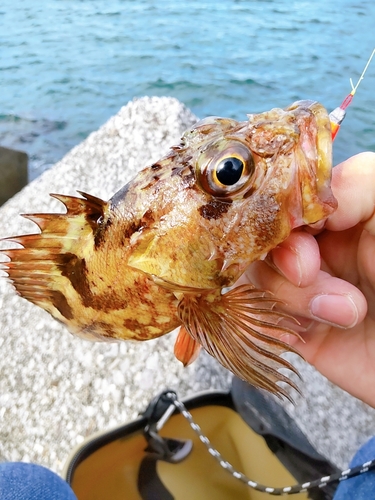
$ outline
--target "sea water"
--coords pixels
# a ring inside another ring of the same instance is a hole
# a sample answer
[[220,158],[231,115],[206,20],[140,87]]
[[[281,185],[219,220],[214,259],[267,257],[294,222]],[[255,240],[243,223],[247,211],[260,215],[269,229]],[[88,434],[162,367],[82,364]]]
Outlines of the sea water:
[[[338,2],[274,0],[134,0],[0,0],[0,145],[26,151],[30,157],[30,178],[34,178],[60,158],[133,98],[145,95],[168,95],[180,99],[199,117],[214,115],[245,119],[247,113],[264,111],[274,107],[283,107],[298,99],[319,100],[330,110],[339,105],[351,89],[349,79],[357,80],[375,45],[375,2],[342,0]],[[335,144],[335,162],[364,150],[375,150],[375,60],[357,93]]]

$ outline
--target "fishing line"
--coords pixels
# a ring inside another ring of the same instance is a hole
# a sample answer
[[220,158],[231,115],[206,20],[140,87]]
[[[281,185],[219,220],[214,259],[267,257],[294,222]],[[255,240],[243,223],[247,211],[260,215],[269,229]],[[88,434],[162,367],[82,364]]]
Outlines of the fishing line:
[[374,49],[368,60],[362,73],[356,85],[354,86],[351,77],[350,82],[352,90],[345,98],[339,107],[335,108],[329,115],[330,121],[331,122],[332,140],[334,140],[346,115],[346,110],[351,103],[354,96],[361,82],[364,78],[364,76],[368,68],[375,53],[375,49]]
[[[276,496],[296,494],[306,492],[315,488],[323,488],[330,484],[358,476],[371,470],[375,469],[375,459],[366,462],[360,465],[314,480],[299,484],[282,487],[272,487],[264,485],[252,480],[244,474],[236,469],[231,463],[226,460],[217,449],[213,447],[208,437],[203,433],[201,428],[194,420],[191,414],[183,403],[179,400],[174,392],[169,392],[164,395],[171,401],[171,406],[167,409],[168,417],[172,414],[171,407],[177,409],[187,421],[192,429],[199,439],[206,447],[210,455],[218,462],[220,466],[234,477],[253,489],[261,492]],[[163,415],[162,419],[164,424],[166,420]]]

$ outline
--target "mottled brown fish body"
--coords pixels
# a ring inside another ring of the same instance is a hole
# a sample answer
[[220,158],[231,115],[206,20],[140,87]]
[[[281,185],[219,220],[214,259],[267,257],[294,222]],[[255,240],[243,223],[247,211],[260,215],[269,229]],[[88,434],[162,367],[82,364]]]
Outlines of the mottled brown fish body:
[[180,143],[158,162],[143,170],[107,202],[83,193],[81,198],[53,195],[66,205],[67,214],[42,214],[27,216],[41,228],[41,234],[8,238],[21,244],[24,248],[4,250],[11,260],[6,266],[10,278],[21,295],[45,309],[62,322],[74,333],[92,338],[144,340],[161,336],[182,324],[175,348],[176,356],[186,365],[195,358],[201,346],[240,377],[274,392],[285,393],[276,383],[287,380],[277,369],[283,367],[294,368],[279,355],[290,348],[282,340],[283,334],[292,332],[278,324],[286,316],[275,308],[275,299],[249,285],[223,294],[222,289],[233,285],[250,263],[263,257],[286,238],[294,228],[323,221],[337,206],[330,189],[331,163],[331,131],[327,112],[320,104],[301,100],[285,110],[277,109],[255,115],[243,122],[220,118],[206,118],[184,134]]
[[[67,215],[42,214],[26,216],[39,225],[43,235],[30,235],[11,239],[22,244],[25,249],[15,249],[4,251],[12,260],[7,265],[9,274],[18,292],[27,299],[44,308],[56,318],[67,325],[72,332],[86,338],[101,340],[125,339],[144,340],[157,337],[175,328],[179,323],[176,313],[177,301],[171,292],[160,288],[144,273],[128,266],[127,261],[126,240],[121,242],[122,235],[108,217],[108,204],[96,198],[82,193],[85,199],[53,195],[67,206]],[[105,230],[107,238],[103,238]]]

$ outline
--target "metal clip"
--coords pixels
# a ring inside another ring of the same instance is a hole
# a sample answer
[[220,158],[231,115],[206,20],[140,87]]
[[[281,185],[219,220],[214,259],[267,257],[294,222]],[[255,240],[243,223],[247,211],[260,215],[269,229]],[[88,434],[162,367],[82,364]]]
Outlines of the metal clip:
[[176,408],[173,402],[177,397],[175,391],[165,390],[160,395],[153,399],[143,415],[149,420],[144,429],[144,435],[148,444],[146,451],[155,456],[156,459],[174,463],[182,462],[191,452],[193,444],[191,440],[180,440],[162,437],[158,433],[172,415]]

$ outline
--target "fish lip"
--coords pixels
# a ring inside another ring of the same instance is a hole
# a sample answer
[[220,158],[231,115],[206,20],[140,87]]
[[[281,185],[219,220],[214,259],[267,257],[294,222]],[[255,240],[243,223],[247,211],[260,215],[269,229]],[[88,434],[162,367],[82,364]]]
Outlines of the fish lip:
[[305,99],[306,100],[299,100],[294,102],[294,103],[287,107],[287,110],[293,110],[299,107],[300,108],[310,108],[312,105],[319,104],[317,101]]
[[295,102],[286,108],[287,111],[293,111],[299,109],[303,110],[304,109],[308,109],[313,113],[316,118],[321,118],[324,122],[328,121],[329,123],[329,118],[328,113],[323,105],[317,101],[311,100],[300,100]]
[[[304,155],[309,168],[310,174],[306,175],[311,178],[306,180],[309,185],[313,185],[316,198],[315,206],[320,208],[309,210],[310,200],[312,193],[309,193],[304,203],[304,211],[303,222],[309,225],[318,221],[326,219],[337,207],[337,202],[333,195],[330,187],[332,171],[332,136],[331,125],[328,112],[323,105],[316,101],[308,100],[295,101],[291,106],[285,109],[295,114],[300,131],[299,147]],[[315,220],[311,219],[317,214],[320,216]]]
[[298,109],[303,110],[303,109],[310,110],[316,118],[319,129],[322,127],[330,129],[330,123],[329,116],[327,111],[323,105],[317,101],[311,100],[300,100],[295,102],[285,109],[288,111],[293,111]]
[[315,143],[317,154],[317,174],[322,180],[322,185],[329,183],[331,178],[332,160],[332,136],[330,119],[328,112],[322,104],[317,101],[311,100],[300,100],[295,102],[285,109],[288,111],[296,112],[297,115],[305,110],[313,114],[315,119],[316,133],[316,143]]
[[329,184],[331,178],[332,162],[332,136],[330,119],[328,112],[324,106],[317,101],[309,100],[301,100],[295,102],[286,109],[288,111],[292,111],[296,112],[306,110],[313,114],[315,119],[316,133],[316,139],[315,144],[317,155],[317,173],[318,181],[322,186]]
[[309,109],[314,114],[317,129],[316,138],[317,164],[317,170],[316,170],[318,189],[330,184],[332,172],[332,133],[330,120],[328,112],[324,106],[318,102],[306,100],[307,101],[300,101],[299,106]]

